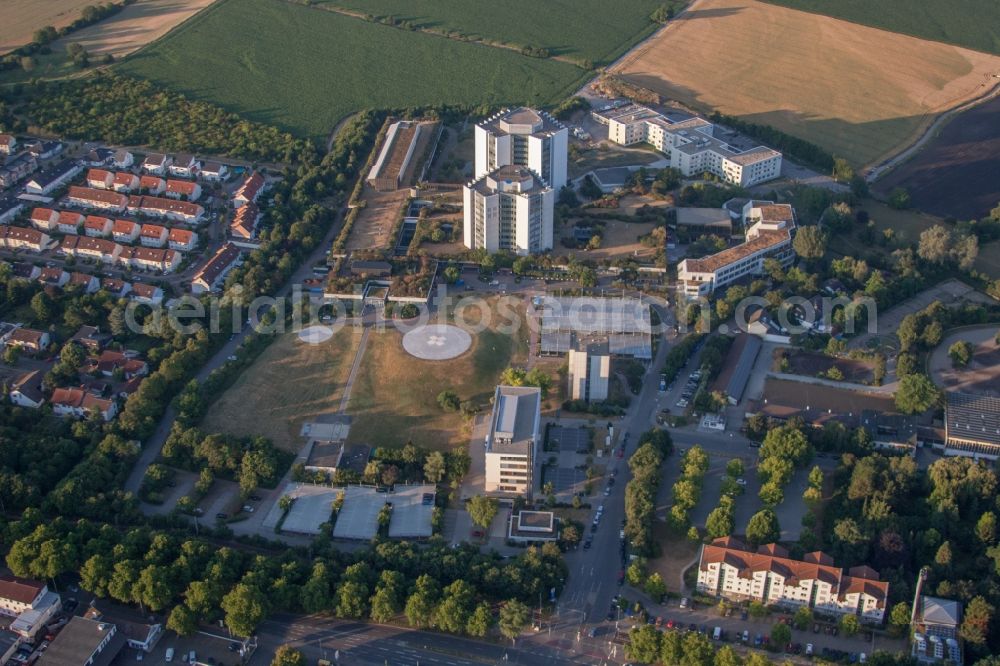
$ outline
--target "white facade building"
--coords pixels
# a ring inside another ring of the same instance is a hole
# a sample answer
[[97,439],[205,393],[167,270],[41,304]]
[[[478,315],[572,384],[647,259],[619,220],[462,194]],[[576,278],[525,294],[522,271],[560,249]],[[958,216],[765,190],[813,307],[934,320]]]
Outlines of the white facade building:
[[792,235],[795,225],[794,209],[788,204],[776,204],[769,201],[751,200],[743,208],[743,222],[748,228],[745,242],[704,258],[682,260],[678,266],[678,280],[686,296],[693,298],[709,295],[724,286],[747,276],[764,274],[764,260],[771,258],[778,260],[786,269],[793,262]]
[[475,177],[479,179],[501,167],[511,165],[525,167],[539,174],[545,182],[557,191],[566,184],[567,170],[568,129],[547,113],[523,107],[503,111],[478,124],[475,129]]
[[703,118],[695,117],[675,122],[652,110],[638,105],[629,105],[610,111],[594,112],[593,118],[609,127],[609,139],[622,145],[647,143],[668,156],[671,167],[677,168],[687,177],[709,172],[730,183],[747,187],[780,177],[783,154],[761,145],[744,151],[736,148],[713,136],[715,125]]
[[471,249],[483,248],[492,253],[504,250],[523,255],[546,251],[553,248],[553,221],[555,193],[538,174],[525,167],[508,165],[495,170],[464,187],[464,244]]
[[775,544],[761,546],[755,551],[733,537],[723,537],[702,548],[696,589],[703,594],[740,601],[753,600],[763,604],[791,608],[806,606],[818,612],[834,615],[854,614],[867,623],[883,622],[888,596],[888,583],[880,581],[878,573],[866,566],[850,568],[847,573],[835,566],[832,557],[819,551],[806,554],[802,560],[791,559],[785,549]]
[[485,441],[485,474],[484,489],[485,493],[509,497],[521,497],[531,499],[538,459],[538,450],[541,444],[540,431],[540,416],[541,390],[535,387],[515,387],[502,385],[496,387],[489,431]]

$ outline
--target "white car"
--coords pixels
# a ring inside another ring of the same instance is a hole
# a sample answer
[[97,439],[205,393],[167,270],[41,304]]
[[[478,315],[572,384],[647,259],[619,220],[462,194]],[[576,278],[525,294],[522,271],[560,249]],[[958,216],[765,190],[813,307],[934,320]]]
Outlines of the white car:
[[747,485],[747,482],[745,478],[738,478],[736,481],[738,485],[745,486]]
[[809,656],[813,655],[814,649],[813,644],[809,643],[807,643],[805,649],[805,655]]
[[689,605],[689,600],[687,597],[683,597],[680,603],[680,608],[683,609],[687,609]]

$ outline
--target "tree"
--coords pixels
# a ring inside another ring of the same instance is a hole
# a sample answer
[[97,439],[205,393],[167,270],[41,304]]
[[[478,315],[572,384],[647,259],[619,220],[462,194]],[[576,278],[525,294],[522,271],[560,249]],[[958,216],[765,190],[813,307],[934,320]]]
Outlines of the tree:
[[890,614],[890,626],[896,635],[901,636],[905,634],[910,623],[911,617],[911,605],[904,601],[896,603],[892,608]]
[[47,326],[52,323],[55,318],[57,311],[57,306],[51,297],[45,291],[40,291],[33,296],[30,302],[30,305],[36,324]]
[[843,616],[842,616],[839,622],[840,629],[846,637],[851,637],[857,634],[861,630],[860,622],[857,616],[853,614],[848,614]]
[[992,545],[996,542],[997,536],[997,520],[996,515],[992,512],[985,512],[980,517],[976,524],[975,531],[978,538],[986,545]]
[[467,506],[467,510],[474,524],[484,529],[488,529],[497,513],[498,509],[498,503],[496,499],[483,496],[475,496],[468,501]]
[[806,606],[801,606],[796,611],[793,617],[793,622],[796,628],[800,630],[807,630],[813,621],[813,614],[810,608]]
[[938,390],[927,376],[923,374],[910,374],[903,377],[899,383],[899,388],[895,395],[895,404],[900,411],[907,414],[919,414],[928,410],[939,401],[940,395]]
[[194,613],[185,605],[179,604],[172,609],[167,619],[166,625],[168,629],[175,631],[179,636],[188,636],[194,634],[197,630],[197,619]]
[[898,210],[907,209],[910,205],[910,196],[907,190],[901,187],[898,187],[893,189],[890,193],[888,202],[891,207]]
[[474,601],[475,591],[470,584],[459,578],[445,589],[443,597],[435,612],[435,625],[440,629],[449,633],[460,634],[465,630],[468,616],[471,612]]
[[629,635],[628,642],[625,647],[625,653],[628,659],[642,663],[650,664],[658,662],[661,651],[661,632],[651,625],[646,624],[632,629]]
[[424,474],[427,481],[435,484],[440,482],[444,475],[446,469],[446,465],[444,455],[438,451],[428,453],[424,466]]
[[439,583],[426,573],[416,579],[414,590],[405,604],[404,612],[410,625],[416,627],[427,627],[432,623],[434,611],[440,592]]
[[744,466],[742,460],[738,458],[734,458],[727,462],[726,469],[726,474],[731,477],[736,478],[742,477],[744,473]]
[[271,666],[305,666],[306,662],[305,658],[302,652],[286,644],[279,646],[271,663]]
[[951,249],[951,234],[949,230],[941,225],[936,225],[923,231],[920,235],[917,253],[920,258],[931,263],[939,264],[948,259]]
[[708,516],[706,522],[706,530],[709,537],[713,538],[717,538],[731,535],[735,526],[734,519],[732,501],[720,501],[720,506],[716,507]]
[[771,641],[772,645],[779,649],[783,649],[791,640],[791,630],[788,625],[781,623],[773,625],[771,632]]
[[442,390],[437,396],[437,404],[445,411],[454,412],[459,410],[461,401],[458,395],[453,390]]
[[798,255],[808,260],[814,260],[822,258],[825,254],[828,238],[824,231],[818,225],[800,227],[797,232],[793,241],[793,248]]
[[638,558],[629,565],[626,570],[626,582],[633,587],[640,587],[643,585],[645,578],[645,570],[644,561],[642,558]]
[[511,599],[504,603],[500,610],[499,617],[499,627],[502,635],[512,640],[512,643],[527,624],[530,617],[530,610],[525,604],[516,599]]
[[253,634],[257,626],[267,616],[267,600],[261,591],[255,587],[244,583],[239,583],[227,594],[222,599],[221,607],[225,614],[225,624],[236,635],[246,638]]
[[773,510],[766,508],[753,515],[749,521],[746,531],[746,536],[751,545],[755,546],[775,542],[780,538],[781,529],[776,515]]
[[969,603],[965,609],[959,633],[964,640],[977,646],[984,646],[991,635],[990,625],[993,619],[995,608],[981,596],[976,596]]
[[953,343],[948,350],[948,354],[952,361],[953,367],[962,367],[967,366],[972,356],[973,349],[971,344],[964,340]]
[[659,603],[667,592],[665,584],[661,576],[658,572],[653,572],[646,580],[644,588],[647,595]]
[[481,602],[475,609],[468,621],[466,627],[466,631],[470,636],[479,637],[483,637],[487,635],[494,623],[494,618],[490,606],[487,602]]
[[763,604],[757,601],[751,601],[748,607],[748,614],[755,619],[761,619],[767,615],[767,609]]

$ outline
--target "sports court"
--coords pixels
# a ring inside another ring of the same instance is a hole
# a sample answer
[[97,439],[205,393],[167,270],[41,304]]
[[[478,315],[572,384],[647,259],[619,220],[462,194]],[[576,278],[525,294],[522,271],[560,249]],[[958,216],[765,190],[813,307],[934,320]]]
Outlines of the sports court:
[[[292,497],[294,501],[281,527],[282,531],[310,535],[318,535],[322,524],[330,521],[332,513],[332,506],[341,489],[318,485],[299,483],[289,483],[282,494]],[[264,521],[263,527],[274,529],[282,513],[276,500]]]

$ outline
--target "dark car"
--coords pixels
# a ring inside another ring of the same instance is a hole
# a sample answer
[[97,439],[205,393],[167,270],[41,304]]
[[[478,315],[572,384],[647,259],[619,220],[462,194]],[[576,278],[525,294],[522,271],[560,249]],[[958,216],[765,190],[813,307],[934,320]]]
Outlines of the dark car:
[[220,520],[225,520],[228,516],[225,512],[220,512],[216,514],[216,518]]
[[586,539],[582,547],[586,550],[590,549],[592,545],[592,539]]
[[625,580],[625,572],[624,570],[620,570],[618,577],[618,583],[619,585],[623,585]]
[[697,630],[697,625],[694,623],[690,623],[688,627],[688,631],[692,632],[696,632]]
[[74,598],[70,598],[64,603],[63,607],[64,611],[68,613],[72,613],[76,609],[78,605],[78,601]]
[[740,616],[741,620],[746,621],[748,618],[748,611],[744,609],[743,611],[742,609]]
[[249,498],[252,501],[261,501],[261,497],[258,495],[250,495]]

